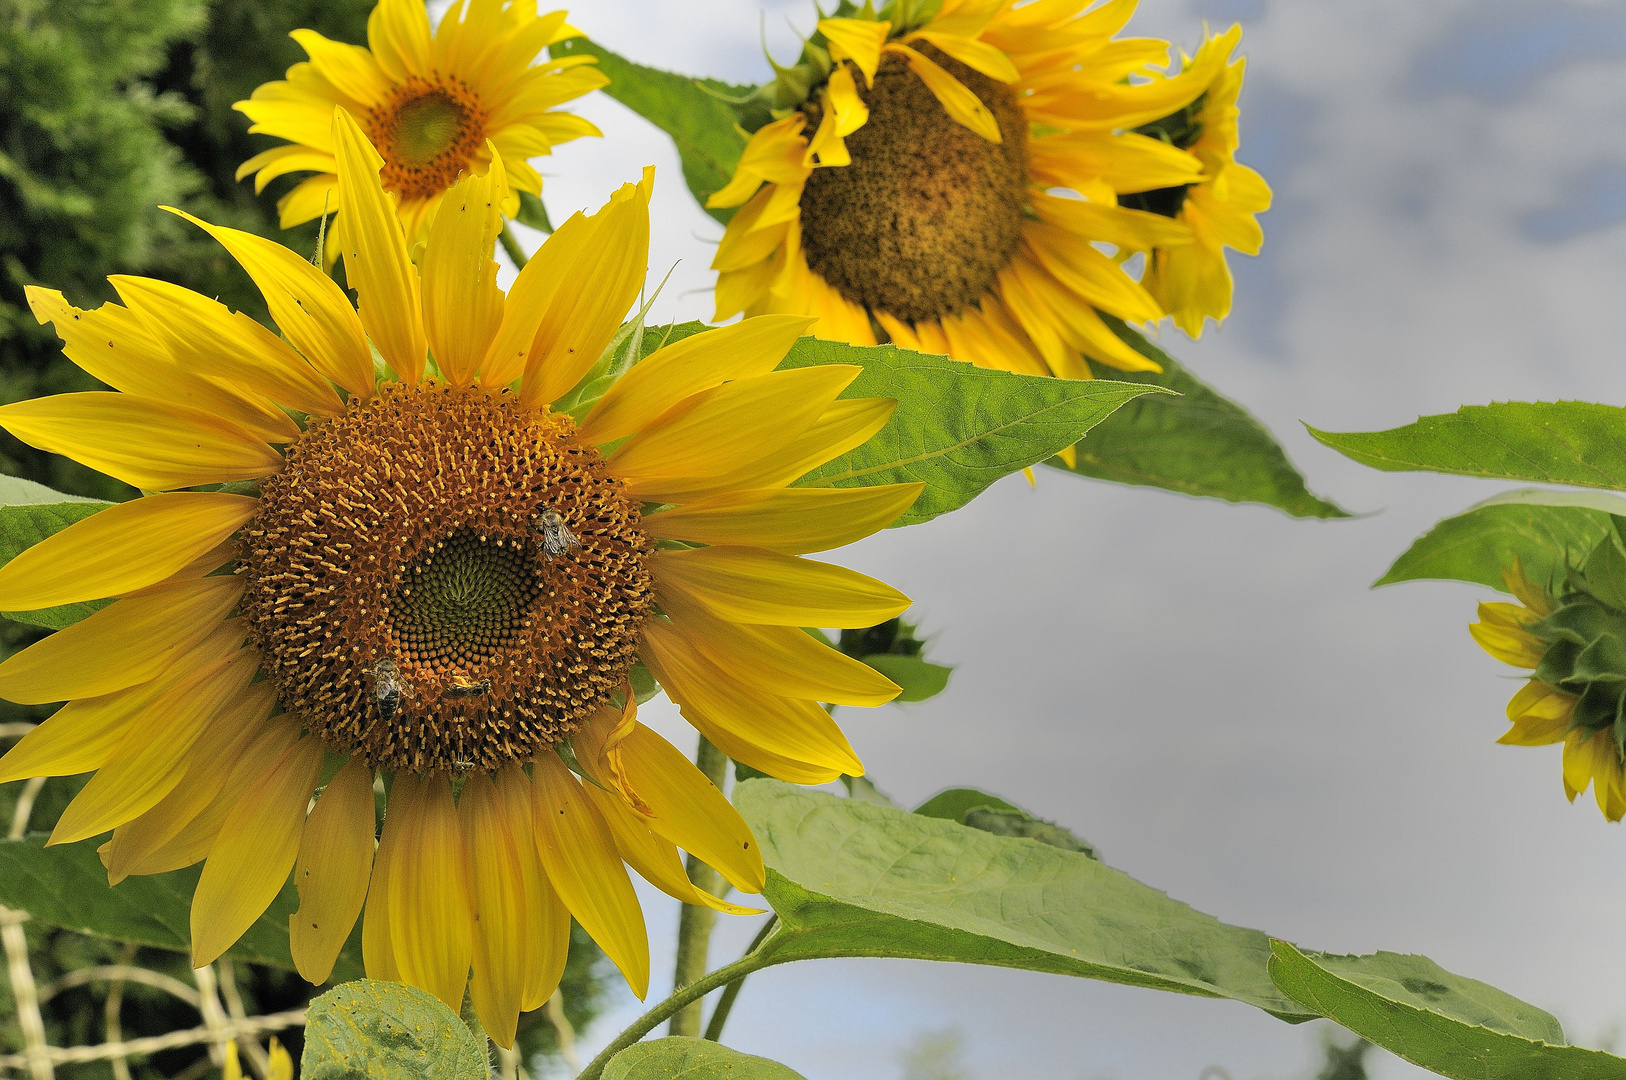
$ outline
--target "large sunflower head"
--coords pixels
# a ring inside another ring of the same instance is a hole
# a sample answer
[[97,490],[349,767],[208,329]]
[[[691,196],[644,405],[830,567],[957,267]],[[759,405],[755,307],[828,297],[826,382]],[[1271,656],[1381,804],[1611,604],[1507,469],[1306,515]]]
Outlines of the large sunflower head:
[[1612,531],[1577,568],[1571,569],[1561,582],[1540,586],[1528,580],[1517,563],[1505,573],[1506,586],[1520,603],[1483,603],[1470,632],[1485,651],[1506,663],[1532,670],[1531,678],[1511,699],[1506,710],[1513,727],[1498,741],[1527,747],[1563,742],[1563,783],[1570,801],[1592,785],[1600,809],[1611,822],[1626,816],[1626,547]]
[[[800,629],[867,626],[899,614],[908,600],[882,582],[801,555],[842,545],[887,525],[919,495],[919,484],[848,490],[787,485],[878,431],[894,402],[837,398],[858,370],[843,366],[774,370],[809,319],[768,316],[670,343],[615,379],[600,362],[645,277],[650,176],[558,229],[503,295],[491,255],[506,184],[501,156],[448,193],[415,265],[363,128],[341,110],[332,125],[339,196],[352,225],[343,253],[360,309],[319,268],[270,240],[203,223],[260,286],[283,336],[198,294],[155,280],[116,278],[123,304],[78,311],[49,289],[30,290],[34,312],[57,327],[70,357],[119,391],[63,395],[5,406],[0,424],[34,446],[69,455],[151,493],[66,528],[0,568],[0,608],[17,611],[112,597],[102,609],[0,664],[0,694],[23,703],[68,702],[0,760],[0,779],[97,771],[57,824],[53,843],[113,833],[100,850],[112,881],[205,861],[192,912],[194,961],[206,964],[232,945],[294,873],[302,905],[291,921],[293,958],[310,981],[324,981],[364,905],[367,971],[427,988],[455,1008],[468,990],[489,1033],[511,1046],[517,1014],[548,998],[563,966],[572,914],[644,993],[649,971],[643,921],[624,863],[683,901],[740,911],[689,884],[676,849],[702,857],[742,892],[760,891],[763,865],[747,826],[693,764],[636,719],[637,687],[660,684],[697,728],[733,758],[793,782],[824,782],[863,768],[820,702],[879,705],[899,688]],[[375,854],[374,790],[389,793]]]
[[1158,302],[1191,337],[1199,336],[1208,317],[1221,322],[1230,312],[1233,287],[1224,249],[1228,247],[1256,256],[1263,243],[1263,232],[1255,217],[1270,207],[1272,192],[1260,173],[1234,160],[1239,145],[1237,100],[1242,86],[1245,60],[1229,60],[1242,35],[1235,25],[1225,34],[1207,39],[1185,67],[1212,73],[1201,96],[1184,108],[1137,130],[1191,154],[1202,164],[1201,179],[1123,197],[1120,203],[1175,219],[1191,228],[1191,243],[1151,249],[1143,282]]
[[288,140],[242,163],[237,178],[255,174],[256,193],[280,175],[309,171],[316,173],[291,190],[277,205],[284,229],[339,210],[335,147],[331,135],[333,108],[343,107],[356,117],[383,159],[383,186],[394,195],[409,238],[423,240],[440,201],[462,173],[486,170],[493,155],[501,158],[511,190],[540,195],[543,180],[527,159],[549,153],[555,144],[600,132],[588,120],[553,109],[609,82],[587,56],[532,63],[547,45],[578,35],[560,11],[538,16],[534,0],[453,0],[432,35],[423,0],[380,0],[368,20],[368,48],[332,41],[309,29],[292,33],[311,58],[288,69],[286,80],[264,84],[235,106],[254,122],[249,131]]
[[[818,335],[867,345],[886,340],[996,368],[1073,378],[1090,377],[1087,358],[1130,371],[1156,368],[1112,333],[1101,312],[1139,323],[1163,316],[1161,304],[1121,264],[1133,252],[1191,244],[1191,226],[1162,214],[1123,205],[1120,196],[1197,183],[1203,162],[1190,151],[1133,129],[1191,106],[1210,84],[1225,58],[1208,52],[1171,78],[1141,79],[1167,60],[1167,42],[1116,37],[1134,9],[1134,0],[1114,0],[1087,12],[1088,0],[1051,0],[1018,6],[1011,0],[948,0],[940,4],[897,3],[820,21],[799,62],[761,92],[779,117],[754,132],[729,183],[707,205],[737,208],[718,250],[717,317],[782,311],[812,315]],[[1098,243],[1116,247],[1118,258],[1096,249]]]

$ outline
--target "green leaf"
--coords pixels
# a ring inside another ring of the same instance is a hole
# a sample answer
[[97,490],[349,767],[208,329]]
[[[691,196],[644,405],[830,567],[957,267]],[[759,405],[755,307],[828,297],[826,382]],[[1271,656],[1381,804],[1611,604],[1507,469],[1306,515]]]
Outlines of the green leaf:
[[1527,489],[1498,495],[1461,514],[1440,521],[1405,552],[1374,585],[1421,579],[1461,580],[1506,591],[1502,573],[1518,559],[1527,577],[1536,582],[1552,581],[1590,552],[1608,531],[1611,514],[1626,515],[1626,501],[1603,493]]
[[917,702],[926,700],[945,690],[953,668],[929,662],[920,657],[895,654],[872,654],[861,658],[863,662],[886,676],[902,688],[902,692],[893,702]]
[[397,983],[363,979],[338,986],[310,1002],[299,1073],[307,1080],[486,1080],[489,1068],[485,1049],[455,1012],[426,991]]
[[[0,566],[8,562],[29,547],[113,504],[69,496],[31,482],[9,477],[0,477],[0,539]],[[84,618],[111,601],[96,600],[31,611],[0,613],[12,620],[59,630]]]
[[1626,1077],[1626,1060],[1602,1052],[1567,1045],[1556,1019],[1485,984],[1445,972],[1427,958],[1384,953],[1359,958],[1306,954],[1283,942],[1275,941],[1269,969],[1278,986],[1294,1000],[1414,1064],[1457,1080],[1621,1080]]
[[800,1074],[774,1061],[741,1053],[705,1039],[682,1037],[669,1037],[636,1044],[615,1055],[603,1071],[603,1080],[803,1080]]
[[1455,413],[1424,417],[1412,424],[1380,432],[1331,433],[1309,428],[1313,437],[1358,462],[1385,471],[1432,471],[1460,475],[1626,490],[1626,409],[1602,404],[1568,401],[1549,403],[1500,403],[1484,406],[1464,406]]
[[1120,483],[1157,487],[1190,495],[1270,505],[1297,517],[1338,518],[1350,516],[1343,509],[1308,492],[1304,480],[1270,432],[1248,412],[1196,379],[1180,364],[1132,328],[1110,316],[1103,316],[1119,337],[1138,352],[1163,366],[1163,372],[1113,372],[1115,380],[1159,386],[1178,392],[1179,397],[1149,396],[1130,402],[1095,428],[1077,448],[1077,465],[1070,469],[1059,457],[1046,463],[1063,471]]
[[[109,887],[105,870],[96,853],[99,839],[45,848],[45,834],[34,834],[23,840],[0,841],[0,904],[26,912],[41,922],[89,935],[180,952],[190,952],[190,904],[201,870],[201,864],[165,874],[129,877],[115,887]],[[289,942],[288,918],[298,907],[297,892],[289,881],[269,908],[225,955],[293,971]],[[334,982],[362,977],[359,927],[340,955],[331,977]]]
[[891,397],[899,406],[884,428],[864,444],[818,468],[796,483],[800,486],[851,487],[922,481],[928,485],[914,506],[895,522],[893,527],[920,523],[964,505],[995,481],[1043,461],[1076,442],[1124,404],[1144,394],[1172,394],[1164,387],[1099,380],[1074,381],[1014,374],[885,345],[865,347],[804,337],[793,346],[780,369],[851,363],[865,369],[842,394],[843,398]]
[[554,231],[544,206],[540,198],[528,191],[521,190],[517,192],[519,200],[519,211],[515,218],[520,223],[545,233],[550,233]]
[[[666,132],[673,140],[679,152],[685,180],[702,208],[708,198],[727,184],[749,138],[738,128],[739,114],[707,89],[736,97],[741,89],[708,80],[700,80],[634,63],[584,38],[572,38],[549,47],[553,58],[588,54],[597,58],[599,68],[611,81],[602,91]],[[726,223],[734,210],[707,210],[716,220]]]
[[1224,924],[1082,854],[851,799],[842,799],[775,781],[753,779],[737,786],[734,803],[755,831],[769,870],[765,893],[782,926],[762,947],[770,964],[819,957],[880,956],[990,964],[1243,1001],[1293,1021],[1307,1018],[1304,1009],[1277,991],[1266,972],[1270,940],[1262,933]]
[[915,814],[952,821],[998,835],[1029,838],[1065,850],[1080,852],[1091,858],[1100,858],[1094,846],[1064,827],[1036,816],[1004,800],[974,788],[955,788],[941,792],[915,809]]

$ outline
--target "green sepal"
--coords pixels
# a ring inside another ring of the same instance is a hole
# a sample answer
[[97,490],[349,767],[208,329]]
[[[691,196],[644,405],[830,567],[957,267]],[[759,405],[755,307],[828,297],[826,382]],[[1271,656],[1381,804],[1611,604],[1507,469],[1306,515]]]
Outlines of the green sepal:
[[528,191],[518,190],[519,210],[514,219],[520,223],[548,234],[554,231],[542,201],[538,196]]

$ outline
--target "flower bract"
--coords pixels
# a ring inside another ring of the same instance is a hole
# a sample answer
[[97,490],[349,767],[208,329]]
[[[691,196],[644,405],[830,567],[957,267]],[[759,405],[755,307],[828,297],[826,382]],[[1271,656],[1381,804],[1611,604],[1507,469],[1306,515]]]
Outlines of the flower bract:
[[54,844],[113,833],[99,849],[112,881],[204,862],[191,913],[194,963],[212,962],[260,916],[293,872],[301,904],[290,920],[293,959],[307,980],[323,982],[362,911],[368,974],[424,987],[456,1009],[467,991],[489,1034],[510,1047],[518,1013],[546,1002],[562,972],[573,915],[643,995],[649,979],[645,925],[625,866],[678,898],[730,912],[746,910],[696,890],[681,869],[679,847],[709,863],[737,890],[760,892],[765,872],[749,828],[702,772],[637,719],[637,684],[649,673],[700,732],[738,761],[792,782],[823,783],[863,767],[821,702],[880,705],[899,687],[800,629],[867,626],[898,615],[909,600],[880,581],[802,555],[838,547],[884,527],[915,501],[921,484],[845,489],[789,486],[818,465],[863,443],[888,420],[892,400],[839,397],[860,369],[834,365],[775,370],[810,319],[770,315],[668,342],[617,377],[600,369],[647,271],[649,175],[617,192],[599,213],[566,220],[502,293],[491,256],[506,187],[503,155],[455,184],[435,213],[417,264],[363,127],[340,109],[331,122],[339,199],[350,222],[342,252],[358,306],[318,267],[270,240],[201,222],[262,289],[282,336],[210,299],[158,280],[114,278],[122,303],[79,311],[50,289],[29,290],[34,313],[57,328],[69,357],[116,390],[20,401],[0,409],[0,424],[29,444],[67,455],[149,492],[65,528],[0,568],[0,608],[24,611],[111,597],[113,602],[0,664],[0,694],[20,703],[67,702],[0,760],[0,779],[96,772],[55,826]]

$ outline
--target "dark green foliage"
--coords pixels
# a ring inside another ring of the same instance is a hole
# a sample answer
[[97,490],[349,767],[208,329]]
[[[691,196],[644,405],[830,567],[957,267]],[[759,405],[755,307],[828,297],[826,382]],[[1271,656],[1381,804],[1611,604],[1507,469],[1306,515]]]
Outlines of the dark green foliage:
[[1314,1080],[1369,1080],[1364,1061],[1373,1048],[1373,1044],[1359,1037],[1348,1045],[1343,1045],[1328,1036],[1324,1041],[1325,1062]]
[[945,689],[953,667],[928,662],[924,657],[925,642],[916,637],[917,626],[894,618],[876,626],[841,631],[839,646],[842,652],[875,668],[903,689],[896,702],[917,702],[931,698]]

